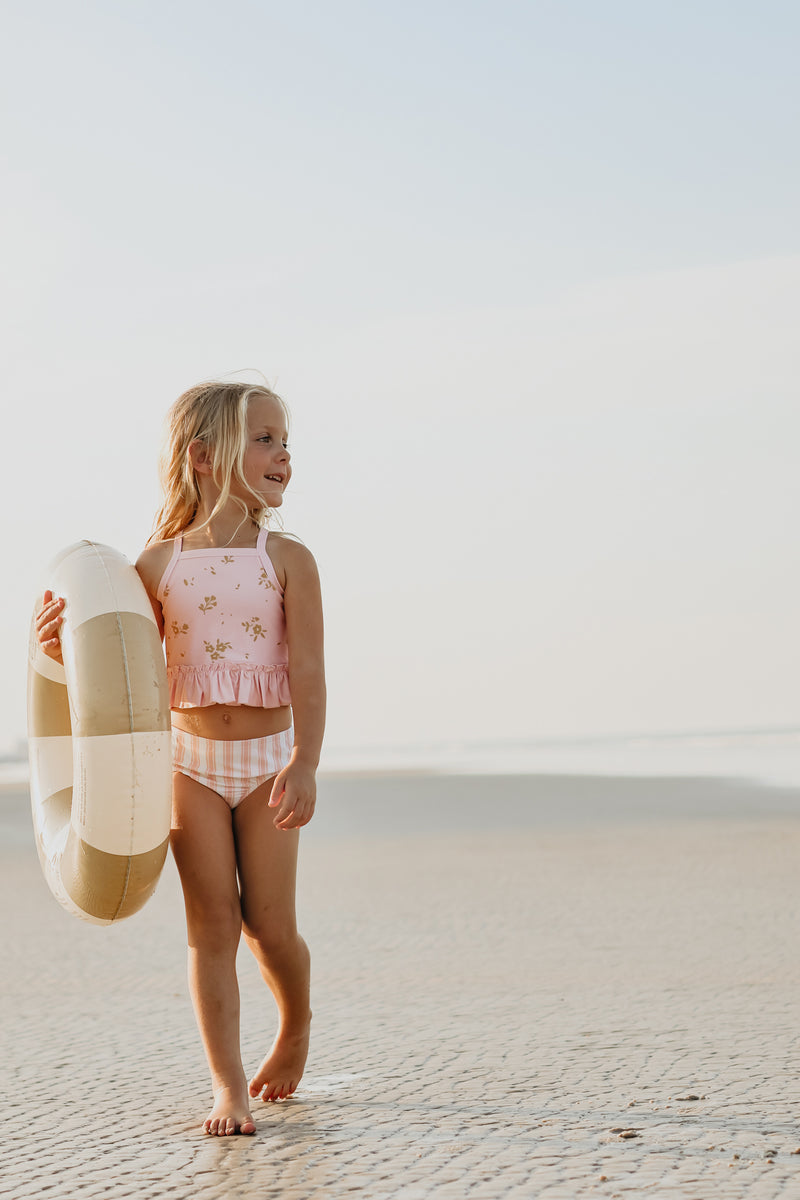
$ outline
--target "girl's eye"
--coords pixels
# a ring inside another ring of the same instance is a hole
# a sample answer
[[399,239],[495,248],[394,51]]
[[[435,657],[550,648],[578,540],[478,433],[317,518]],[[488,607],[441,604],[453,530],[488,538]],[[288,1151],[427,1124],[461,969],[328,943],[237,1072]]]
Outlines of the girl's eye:
[[271,440],[271,436],[269,435],[263,435],[259,440],[263,442],[270,442]]

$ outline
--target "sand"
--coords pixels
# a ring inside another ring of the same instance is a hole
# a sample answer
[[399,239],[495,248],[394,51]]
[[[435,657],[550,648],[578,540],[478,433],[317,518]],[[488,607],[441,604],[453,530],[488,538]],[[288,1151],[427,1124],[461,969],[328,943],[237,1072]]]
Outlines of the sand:
[[[318,817],[304,834],[300,884],[301,923],[314,957],[314,1034],[307,1074],[295,1099],[277,1106],[256,1105],[256,1138],[208,1139],[199,1130],[210,1096],[185,984],[182,910],[172,863],[143,913],[109,930],[86,925],[62,912],[45,887],[33,848],[25,796],[0,794],[3,981],[2,1057],[6,1111],[0,1197],[134,1197],[385,1198],[647,1196],[683,1198],[800,1197],[800,1136],[798,895],[800,818],[796,793],[720,780],[444,777],[411,775],[323,779]],[[274,1013],[246,953],[241,958],[245,1065],[256,1065],[271,1038]]]

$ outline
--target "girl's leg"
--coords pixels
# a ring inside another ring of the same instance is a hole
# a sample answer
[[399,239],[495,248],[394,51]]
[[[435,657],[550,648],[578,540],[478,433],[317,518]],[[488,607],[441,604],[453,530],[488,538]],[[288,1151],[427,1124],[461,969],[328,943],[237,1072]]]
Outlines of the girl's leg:
[[307,1058],[310,1027],[310,958],[307,946],[297,931],[295,907],[296,866],[300,830],[277,830],[273,824],[274,812],[267,804],[272,783],[271,779],[246,797],[234,811],[234,826],[241,893],[241,908],[245,938],[274,997],[278,1010],[279,1023],[277,1035],[270,1051],[251,1080],[249,1095],[267,1100],[282,1099],[292,1094],[298,1086]]
[[206,1132],[215,1135],[256,1132],[249,1109],[247,1085],[241,1061],[239,1026],[239,993],[236,972],[236,953],[241,934],[241,913],[236,874],[236,857],[230,806],[218,794],[190,778],[178,773],[174,774],[171,842],[183,889],[187,922],[189,983],[194,1009],[210,1070],[215,1104],[204,1125]]

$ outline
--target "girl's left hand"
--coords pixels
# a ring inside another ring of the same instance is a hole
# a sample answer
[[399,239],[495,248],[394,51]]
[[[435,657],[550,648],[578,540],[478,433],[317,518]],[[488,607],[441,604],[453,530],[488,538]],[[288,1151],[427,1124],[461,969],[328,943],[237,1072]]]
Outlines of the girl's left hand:
[[314,813],[316,798],[316,782],[314,769],[300,760],[293,760],[275,777],[268,805],[277,809],[273,823],[276,828],[287,830],[304,826],[310,821]]

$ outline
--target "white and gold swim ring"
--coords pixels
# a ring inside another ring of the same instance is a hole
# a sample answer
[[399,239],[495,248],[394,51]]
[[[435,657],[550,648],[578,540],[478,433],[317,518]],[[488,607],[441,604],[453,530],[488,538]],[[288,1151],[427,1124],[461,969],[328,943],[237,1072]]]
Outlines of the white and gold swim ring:
[[56,899],[70,912],[92,923],[109,924],[137,912],[155,890],[168,849],[171,801],[171,763],[169,698],[161,640],[147,593],[134,567],[123,555],[106,545],[83,541],[64,549],[52,562],[45,575],[47,587],[65,600],[61,633],[63,667],[46,656],[37,642],[35,618],[43,603],[38,597],[31,626],[28,678],[28,723],[32,814],[37,847],[45,878]]

